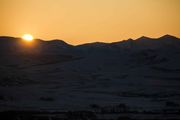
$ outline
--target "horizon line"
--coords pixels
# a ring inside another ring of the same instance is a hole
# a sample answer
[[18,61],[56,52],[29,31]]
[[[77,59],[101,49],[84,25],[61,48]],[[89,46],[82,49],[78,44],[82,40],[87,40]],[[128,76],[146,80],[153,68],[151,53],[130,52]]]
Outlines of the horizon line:
[[[71,44],[65,40],[61,39],[48,39],[34,38],[34,40],[40,40],[45,42],[56,41],[62,41],[66,43],[67,44],[74,46],[78,46],[88,44],[97,43],[101,43],[108,44],[120,42],[131,40],[135,41],[136,40],[143,38],[156,39],[163,38],[161,37],[169,36],[174,37],[180,39],[180,38],[174,35],[169,34],[166,34],[162,35],[158,37],[151,37],[145,36],[143,35],[135,39],[131,38],[119,40],[112,42],[105,42],[101,41],[103,42],[100,41],[90,42],[78,44]],[[2,37],[6,37],[18,39],[23,39],[20,37],[10,36],[6,35],[8,36],[5,35],[1,35],[3,36],[0,36],[0,39]]]

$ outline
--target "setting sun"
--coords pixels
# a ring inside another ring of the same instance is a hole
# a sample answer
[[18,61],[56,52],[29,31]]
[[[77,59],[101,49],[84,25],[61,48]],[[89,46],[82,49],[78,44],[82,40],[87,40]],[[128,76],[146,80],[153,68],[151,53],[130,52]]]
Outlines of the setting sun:
[[34,39],[33,36],[31,34],[24,34],[22,37],[22,39],[28,42],[34,41],[32,40]]

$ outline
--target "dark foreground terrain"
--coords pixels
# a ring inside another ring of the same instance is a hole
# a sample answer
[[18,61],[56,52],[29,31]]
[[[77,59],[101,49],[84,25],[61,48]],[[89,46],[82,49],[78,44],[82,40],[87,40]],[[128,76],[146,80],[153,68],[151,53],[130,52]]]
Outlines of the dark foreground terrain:
[[11,111],[1,112],[0,114],[2,119],[3,117],[4,119],[5,120],[179,120],[180,109],[179,111],[170,111],[166,110],[160,111],[144,111],[140,112],[136,111],[124,110],[115,108],[112,110],[103,109],[98,111],[94,110],[90,111],[76,111],[58,112],[53,112],[27,111]]

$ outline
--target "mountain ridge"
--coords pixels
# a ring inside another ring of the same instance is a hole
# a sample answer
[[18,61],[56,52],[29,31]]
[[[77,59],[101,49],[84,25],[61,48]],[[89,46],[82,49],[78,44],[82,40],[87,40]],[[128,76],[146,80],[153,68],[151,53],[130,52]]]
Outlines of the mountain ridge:
[[[126,40],[120,40],[115,42],[105,43],[107,42],[102,42],[96,41],[98,42],[83,43],[84,44],[73,45],[68,43],[63,40],[59,39],[48,40],[47,42],[47,40],[39,39],[34,39],[42,42],[55,43],[62,44],[72,46],[76,46],[74,47],[79,46],[88,46],[92,44],[95,45],[101,45],[99,44],[103,45],[112,44],[121,43],[129,41],[142,41],[146,40],[144,41],[148,40],[146,41],[151,40],[158,40],[169,39],[167,40],[174,39],[180,39],[180,38],[177,37],[172,35],[167,34],[162,36],[161,36],[157,38],[153,38],[145,36],[142,36],[136,39],[132,39],[130,38]],[[6,40],[4,39],[8,40],[6,39],[10,40],[8,39],[14,39],[19,40],[17,39],[21,40],[22,39],[18,37],[6,36],[0,36],[0,41],[1,43],[3,39]]]
[[180,43],[180,39],[176,37],[169,35],[165,35],[158,38],[151,38],[143,36],[134,40],[132,39],[131,39],[120,41],[110,43],[98,42],[88,43],[80,45],[76,45],[76,46],[69,44],[62,40],[55,39],[50,41],[47,41],[39,39],[35,39],[31,45],[31,43],[29,44],[25,42],[20,38],[11,37],[7,36],[0,36],[0,53],[3,54],[21,53],[26,54],[26,53],[37,54],[79,54],[83,53],[87,54],[86,52],[101,52],[127,50],[132,50],[136,51],[138,50],[157,49],[177,49],[179,50]]

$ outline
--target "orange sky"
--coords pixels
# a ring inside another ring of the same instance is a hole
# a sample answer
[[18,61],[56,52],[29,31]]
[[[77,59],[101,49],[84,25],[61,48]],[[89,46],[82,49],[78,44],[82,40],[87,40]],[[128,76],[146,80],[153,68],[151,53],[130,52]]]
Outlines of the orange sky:
[[180,0],[0,0],[0,35],[6,35],[19,37],[26,33],[31,33],[34,37],[44,39],[62,39],[71,44],[79,44],[83,43],[99,41],[106,42],[112,42],[130,38],[136,38],[141,36],[158,37],[165,34],[170,34],[175,36],[180,37]]

